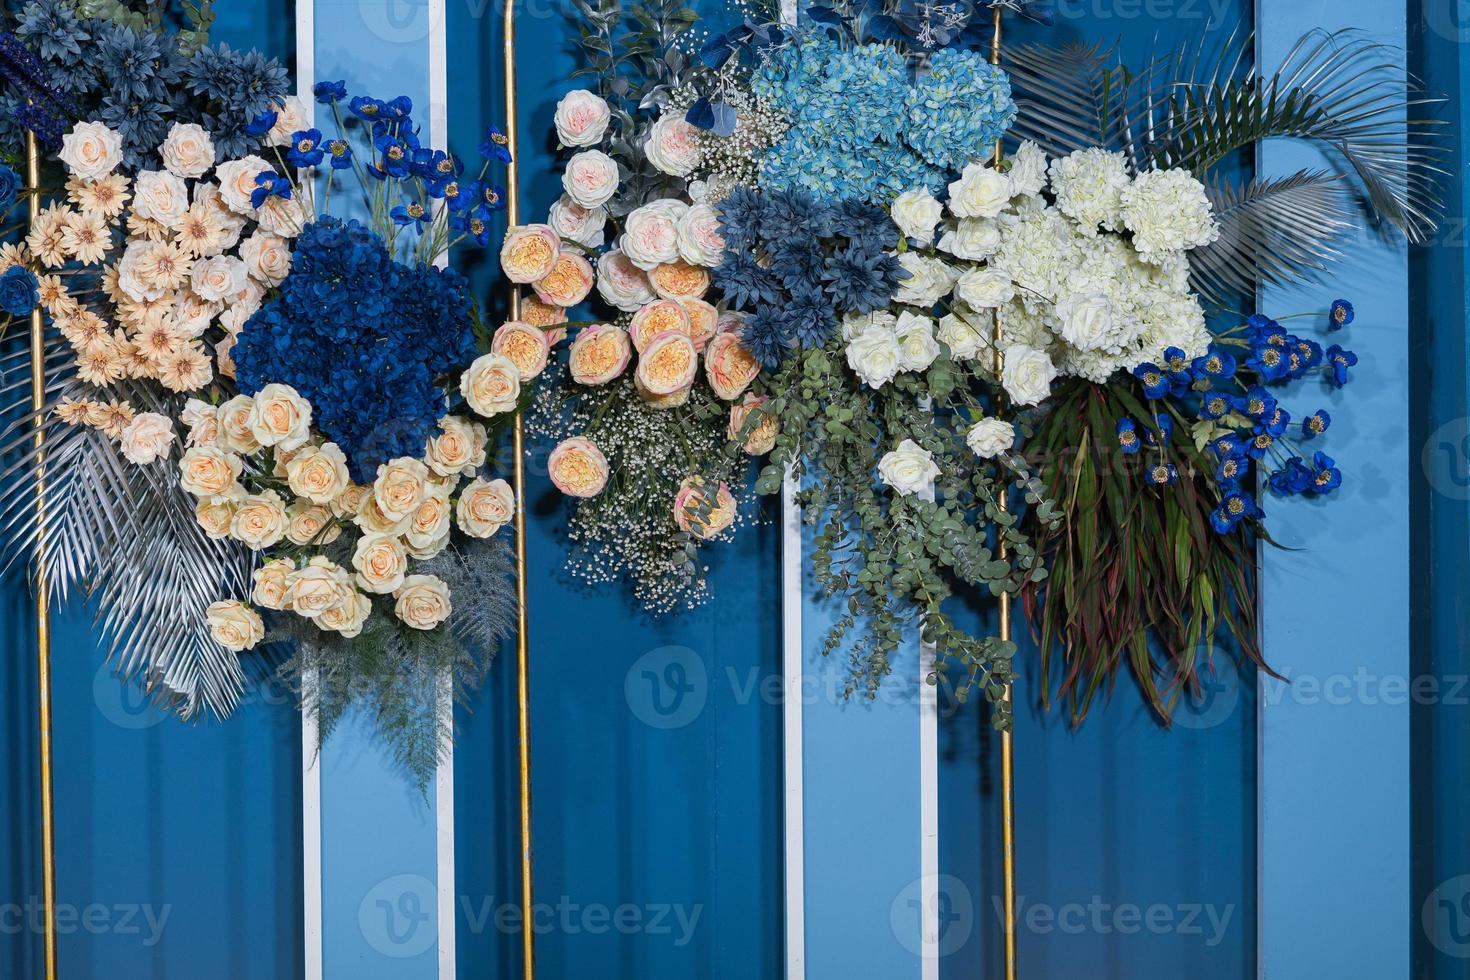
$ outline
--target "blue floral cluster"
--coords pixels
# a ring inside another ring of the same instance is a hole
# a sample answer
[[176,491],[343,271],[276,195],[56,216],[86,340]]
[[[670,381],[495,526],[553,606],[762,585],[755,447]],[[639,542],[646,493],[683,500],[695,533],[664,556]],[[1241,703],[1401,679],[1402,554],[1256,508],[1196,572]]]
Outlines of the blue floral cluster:
[[[104,19],[82,17],[70,0],[31,0],[20,12],[15,34],[39,59],[47,86],[70,104],[75,117],[102,121],[122,134],[125,163],[134,170],[157,165],[156,148],[175,122],[198,123],[210,132],[221,158],[242,156],[258,145],[258,138],[245,132],[248,121],[286,96],[291,89],[285,66],[255,51],[239,52],[225,44],[183,51],[178,36],[159,31],[139,30]],[[9,120],[24,112],[25,90],[7,77],[5,115]]]
[[846,48],[827,36],[808,36],[768,54],[754,74],[751,88],[784,116],[789,128],[762,158],[761,186],[770,190],[804,188],[823,201],[858,199],[885,204],[907,189],[923,186],[937,193],[955,169],[989,154],[1016,116],[1008,77],[977,52],[953,48],[936,51],[917,79],[905,58],[892,44],[872,43]]
[[868,313],[888,305],[903,273],[892,251],[898,244],[898,231],[883,208],[857,198],[825,204],[803,189],[788,189],[762,193],[738,187],[718,204],[725,247],[722,263],[713,271],[713,280],[731,305],[748,313],[742,334],[745,346],[770,370],[796,351],[825,346],[842,315]]
[[278,293],[247,321],[233,354],[240,391],[252,395],[271,382],[288,383],[312,404],[314,425],[346,453],[354,480],[371,481],[378,465],[398,456],[417,456],[446,410],[446,391],[439,381],[446,373],[471,361],[476,354],[467,281],[455,271],[394,263],[381,240],[360,223],[328,216],[308,225],[296,243],[291,271]]
[[[1179,348],[1167,348],[1162,364],[1142,364],[1133,371],[1147,398],[1172,402],[1144,425],[1125,417],[1118,422],[1117,435],[1124,454],[1138,454],[1143,447],[1167,445],[1173,433],[1174,418],[1190,414],[1222,431],[1208,443],[1221,499],[1210,520],[1218,533],[1233,532],[1242,522],[1261,518],[1261,512],[1246,483],[1256,468],[1272,492],[1282,496],[1328,494],[1341,486],[1342,474],[1331,457],[1317,450],[1307,458],[1293,440],[1310,441],[1325,433],[1331,424],[1331,415],[1321,408],[1297,422],[1267,386],[1280,386],[1318,374],[1333,388],[1343,387],[1358,356],[1334,343],[1325,350],[1317,341],[1292,334],[1277,321],[1258,313],[1248,318],[1240,336],[1226,335],[1203,356],[1189,360]],[[1353,307],[1347,300],[1333,301],[1327,329],[1337,331],[1353,321]],[[1162,457],[1145,472],[1152,483],[1173,483],[1178,472]],[[1225,343],[1243,349],[1241,360],[1224,348]]]

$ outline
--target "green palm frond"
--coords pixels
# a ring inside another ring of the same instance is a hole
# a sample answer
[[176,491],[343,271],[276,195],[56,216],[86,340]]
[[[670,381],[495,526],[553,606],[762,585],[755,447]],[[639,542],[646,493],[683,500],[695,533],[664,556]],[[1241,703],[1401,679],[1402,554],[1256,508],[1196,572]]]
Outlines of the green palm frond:
[[1342,255],[1336,244],[1353,223],[1356,209],[1341,178],[1321,172],[1303,171],[1286,177],[1254,180],[1239,188],[1222,179],[1211,181],[1206,188],[1221,229],[1218,241],[1190,252],[1191,286],[1208,300],[1223,306],[1234,297],[1251,294],[1258,284],[1278,284],[1306,279]]

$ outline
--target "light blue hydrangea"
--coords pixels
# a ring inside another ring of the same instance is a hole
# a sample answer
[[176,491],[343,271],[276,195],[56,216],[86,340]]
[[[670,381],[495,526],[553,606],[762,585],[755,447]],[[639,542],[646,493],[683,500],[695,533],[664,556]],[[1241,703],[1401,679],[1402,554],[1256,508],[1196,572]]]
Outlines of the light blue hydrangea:
[[944,48],[934,54],[929,69],[909,91],[906,106],[906,142],[932,165],[947,169],[960,169],[972,160],[988,156],[1001,136],[1013,122],[1016,111],[1007,74],[975,52]]

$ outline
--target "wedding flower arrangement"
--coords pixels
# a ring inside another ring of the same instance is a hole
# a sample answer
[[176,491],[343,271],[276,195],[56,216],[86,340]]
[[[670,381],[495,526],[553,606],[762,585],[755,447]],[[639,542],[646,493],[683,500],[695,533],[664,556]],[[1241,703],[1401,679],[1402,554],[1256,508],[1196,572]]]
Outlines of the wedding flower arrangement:
[[[735,28],[710,37],[677,3],[579,5],[586,69],[598,85],[566,94],[556,109],[565,193],[544,225],[512,230],[506,248],[532,235],[545,244],[535,264],[506,263],[512,280],[530,285],[572,344],[538,399],[541,432],[557,440],[551,479],[571,499],[572,567],[594,581],[626,576],[654,609],[702,599],[703,543],[739,525],[748,456],[759,457],[758,493],[790,487],[818,532],[812,557],[821,586],[849,603],[826,648],[851,640],[852,690],[872,694],[904,637],[919,629],[962,700],[975,687],[997,702],[1010,678],[1014,645],[958,625],[955,600],[1018,593],[1039,636],[1049,696],[1066,697],[1076,718],[1125,660],[1162,716],[1208,664],[1220,626],[1234,636],[1240,657],[1258,661],[1248,554],[1265,529],[1257,493],[1330,494],[1343,478],[1333,459],[1315,448],[1331,417],[1315,405],[1297,421],[1280,400],[1287,384],[1341,387],[1356,355],[1264,316],[1228,313],[1257,283],[1299,279],[1333,256],[1332,236],[1357,218],[1339,183],[1359,181],[1378,214],[1415,238],[1432,225],[1429,186],[1415,169],[1387,167],[1371,147],[1405,142],[1414,167],[1429,160],[1416,120],[1406,138],[1385,114],[1352,115],[1353,99],[1386,63],[1376,48],[1351,38],[1307,39],[1260,82],[1198,52],[1133,73],[1094,49],[1023,46],[996,66],[986,58],[996,3],[962,7],[846,2],[804,9],[799,27],[752,8]],[[1217,167],[1237,150],[1276,135],[1327,140],[1349,132],[1363,145],[1338,175],[1309,173],[1236,187]],[[1334,331],[1352,321],[1351,305],[1340,299],[1316,323]],[[1211,126],[1212,113],[1239,116],[1237,127]],[[588,319],[568,313],[596,290]],[[1268,258],[1252,243],[1279,243]]]

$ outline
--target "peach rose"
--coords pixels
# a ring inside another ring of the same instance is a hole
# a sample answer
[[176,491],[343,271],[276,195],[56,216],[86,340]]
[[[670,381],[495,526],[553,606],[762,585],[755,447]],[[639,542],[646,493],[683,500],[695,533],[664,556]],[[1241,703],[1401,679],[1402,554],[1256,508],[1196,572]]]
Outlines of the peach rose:
[[691,334],[690,316],[684,305],[675,300],[657,300],[644,306],[633,316],[629,326],[630,339],[635,349],[641,354],[656,335],[668,332],[681,333],[687,336]]
[[635,375],[645,391],[655,396],[669,395],[691,386],[699,366],[699,357],[689,336],[683,333],[667,332],[655,336],[640,355]]
[[467,535],[478,538],[488,538],[511,520],[515,512],[515,500],[513,490],[504,479],[486,481],[477,479],[466,485],[461,493],[456,511],[456,516],[459,527]]
[[704,352],[705,369],[707,380],[718,397],[728,401],[739,397],[760,373],[760,364],[742,344],[738,334],[731,332],[718,333],[710,341]]
[[532,285],[538,298],[544,302],[565,308],[572,307],[583,301],[592,289],[595,279],[591,264],[583,257],[574,253],[563,252],[557,258],[550,272]]
[[210,498],[226,496],[237,486],[237,480],[242,470],[242,460],[236,455],[211,446],[197,446],[186,451],[180,463],[180,486],[195,497]]
[[324,556],[315,556],[304,567],[289,574],[286,601],[287,608],[303,617],[315,619],[325,613],[353,600],[356,593],[347,571]]
[[545,331],[521,321],[507,321],[496,330],[491,343],[492,352],[508,358],[515,366],[521,380],[533,379],[544,370],[549,354],[550,346]]
[[[745,434],[743,448],[746,453],[753,456],[764,455],[772,450],[779,431],[779,423],[773,414],[763,413],[753,427]],[[728,436],[731,441],[739,440],[752,413],[766,402],[766,398],[748,394],[741,402],[731,405],[729,419]]]
[[661,298],[674,299],[701,298],[709,289],[711,278],[707,269],[681,261],[658,265],[648,275],[656,294]]
[[508,229],[500,254],[500,262],[504,275],[513,282],[524,284],[534,283],[550,274],[560,253],[561,241],[553,229],[543,224],[529,224]]
[[719,312],[714,306],[704,300],[691,298],[679,300],[690,318],[690,336],[697,352],[702,352],[718,331]]
[[170,447],[175,439],[173,422],[161,413],[138,413],[122,431],[119,441],[121,452],[128,461],[136,465],[148,465],[168,455]]
[[399,535],[405,531],[409,522],[409,515],[393,516],[386,514],[380,506],[370,486],[362,497],[357,511],[353,516],[354,522],[363,532]]
[[451,525],[452,510],[447,488],[439,488],[437,492],[430,492],[411,516],[409,524],[404,534],[407,544],[412,548],[424,552],[431,551],[437,553],[446,544]]
[[577,436],[564,440],[555,447],[548,460],[548,472],[553,484],[565,495],[580,497],[594,497],[605,487],[609,474],[608,462],[602,452],[589,438]]
[[333,516],[328,508],[302,500],[291,503],[287,509],[287,539],[298,546],[316,545],[323,546],[332,542],[340,536],[341,528],[332,524]]
[[[519,310],[519,320],[537,327],[548,328],[555,327],[568,321],[569,317],[566,309],[532,296],[522,298]],[[553,347],[559,340],[564,331],[548,331],[548,341]]]
[[409,575],[395,592],[395,614],[403,623],[411,628],[422,630],[432,629],[447,619],[452,612],[449,590],[442,580],[433,575]]
[[600,385],[614,380],[626,370],[631,356],[631,344],[625,331],[613,324],[595,324],[580,331],[569,350],[569,370],[574,381],[586,385]]
[[486,462],[486,431],[483,425],[455,416],[445,416],[439,420],[440,434],[429,438],[426,445],[424,460],[431,471],[440,476],[472,476]]
[[225,600],[212,603],[206,608],[205,619],[213,638],[229,651],[238,653],[253,647],[264,638],[264,624],[259,615],[238,600]]
[[292,258],[290,248],[286,238],[257,229],[239,247],[239,254],[246,264],[247,270],[251,276],[270,286],[278,286],[289,274]]
[[277,611],[285,609],[289,576],[296,568],[294,561],[288,558],[281,558],[268,561],[252,573],[254,585],[250,599],[257,605],[270,610]]
[[260,449],[260,444],[249,428],[249,418],[254,409],[254,400],[248,395],[237,395],[219,406],[217,412],[220,447],[241,453],[250,454]]
[[673,515],[676,523],[681,529],[697,538],[704,539],[715,536],[730,526],[736,515],[735,501],[727,483],[721,482],[712,501],[709,497],[702,478],[693,476],[685,479],[676,495],[673,506]]
[[484,418],[515,410],[520,396],[520,375],[517,365],[506,356],[492,352],[478,357],[462,375],[460,381],[460,390],[470,408]]
[[256,552],[275,545],[285,536],[287,521],[286,510],[279,495],[273,490],[267,490],[262,493],[243,497],[233,515],[229,535]]
[[370,495],[371,487],[350,483],[330,502],[334,515],[339,517],[350,516],[355,517],[358,513],[365,498]]
[[324,611],[315,620],[318,627],[327,630],[336,632],[347,638],[358,636],[370,615],[372,606],[369,598],[361,593],[354,592],[338,606]]
[[263,172],[275,169],[267,161],[257,155],[249,155],[243,158],[222,163],[217,167],[216,175],[219,182],[219,199],[234,213],[247,216],[252,215],[255,210],[251,203],[251,197],[256,189],[256,179]]
[[274,446],[281,450],[289,451],[304,445],[309,436],[312,416],[311,406],[291,386],[278,383],[266,384],[254,397],[252,409],[246,422],[254,438],[263,446]]
[[159,149],[161,159],[168,170],[179,177],[195,179],[202,177],[214,164],[215,150],[209,133],[197,124],[175,122]]
[[328,442],[318,447],[312,446],[305,447],[288,461],[285,468],[287,481],[292,492],[316,504],[327,505],[332,504],[350,482],[345,454],[336,444]]
[[413,515],[428,494],[428,468],[422,461],[406,457],[400,457],[379,466],[377,476],[373,486],[373,495],[383,515],[392,520]]
[[389,594],[401,585],[407,573],[408,559],[402,544],[396,536],[388,534],[365,534],[358,540],[352,560],[353,567],[356,571],[356,581],[363,590],[378,594]]
[[218,498],[202,498],[196,503],[195,514],[196,521],[204,531],[207,537],[213,540],[222,540],[229,537],[231,525],[237,508],[237,500],[233,497],[222,497]]

